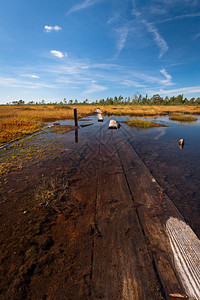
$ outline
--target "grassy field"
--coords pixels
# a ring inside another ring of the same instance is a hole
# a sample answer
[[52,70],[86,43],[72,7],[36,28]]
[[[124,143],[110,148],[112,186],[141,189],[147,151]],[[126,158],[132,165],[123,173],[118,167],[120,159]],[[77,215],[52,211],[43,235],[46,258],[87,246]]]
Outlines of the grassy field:
[[[73,119],[74,110],[75,106],[61,105],[37,105],[30,106],[26,105],[22,106],[9,106],[3,105],[5,106],[0,106],[0,146],[42,129],[45,125],[45,122],[50,122],[58,120]],[[154,116],[169,115],[171,116],[179,114],[183,115],[188,114],[193,115],[200,115],[200,107],[194,106],[102,106],[98,108],[100,108],[105,115],[111,115],[120,116],[124,115],[135,116]],[[77,105],[78,113],[78,118],[85,116],[94,112],[94,106],[88,105]]]

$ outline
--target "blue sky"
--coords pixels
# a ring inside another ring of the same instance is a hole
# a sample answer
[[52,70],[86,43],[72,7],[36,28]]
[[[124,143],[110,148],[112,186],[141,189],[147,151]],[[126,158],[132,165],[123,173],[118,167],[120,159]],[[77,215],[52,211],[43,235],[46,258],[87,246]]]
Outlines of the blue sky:
[[200,1],[196,0],[75,0],[1,0],[0,7],[0,103],[5,103],[21,99],[28,101],[60,101],[64,99],[93,100],[119,95],[132,97],[137,93],[152,95],[158,93],[163,96],[171,96],[183,93],[188,98],[200,96]]

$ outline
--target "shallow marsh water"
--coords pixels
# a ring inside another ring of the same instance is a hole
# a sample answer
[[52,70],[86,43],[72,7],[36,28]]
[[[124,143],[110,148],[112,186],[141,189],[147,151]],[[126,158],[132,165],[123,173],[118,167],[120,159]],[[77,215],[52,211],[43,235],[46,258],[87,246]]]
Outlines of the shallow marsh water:
[[[145,118],[145,119],[165,124],[170,127],[164,127],[144,129],[130,128],[127,124],[121,123],[121,128],[133,138],[133,146],[152,174],[157,180],[195,232],[200,238],[200,140],[200,117],[197,122],[186,123],[182,123],[175,121],[170,121],[168,116],[163,117],[151,118]],[[86,121],[79,120],[79,125],[93,122],[92,126],[85,127],[65,134],[59,134],[51,132],[50,128],[38,135],[25,139],[20,147],[16,146],[21,143],[18,142],[5,151],[1,151],[0,156],[1,163],[7,160],[9,151],[11,154],[8,162],[13,161],[13,155],[22,153],[24,163],[26,161],[25,156],[26,152],[22,151],[23,147],[27,149],[28,161],[39,166],[43,164],[41,158],[53,163],[60,160],[60,154],[65,153],[65,160],[68,159],[68,168],[73,168],[77,164],[76,157],[83,153],[87,144],[101,127],[111,119],[115,119],[119,122],[129,119],[129,116],[117,117],[105,117],[103,123],[97,121],[97,116],[89,116]],[[65,121],[58,121],[62,125],[74,125],[73,119]],[[181,150],[178,143],[182,137],[185,141],[184,148]]]
[[[129,126],[121,122],[130,118],[128,117],[116,117],[113,116],[104,118],[104,123],[112,119],[119,121],[123,129],[134,138],[133,146],[152,174],[160,184],[161,186],[171,199],[189,224],[198,236],[200,238],[200,117],[197,121],[188,123],[182,123],[175,121],[171,121],[168,116],[144,119],[168,125],[168,127],[151,128],[147,129],[130,128]],[[79,130],[78,135],[79,146],[76,144],[77,149],[93,135],[95,130],[103,124],[101,123],[97,123],[96,117],[90,117],[90,119],[95,125]],[[179,149],[179,141],[182,137],[185,141],[183,149]],[[69,124],[69,121],[65,121],[60,124]],[[69,133],[72,139],[74,132]],[[85,123],[89,122],[81,122]]]
[[[136,151],[147,166],[152,174],[157,180],[174,203],[189,224],[198,236],[200,238],[200,120],[198,117],[198,121],[189,123],[182,123],[174,121],[170,121],[168,116],[164,117],[159,117],[155,119],[156,122],[163,123],[170,127],[160,128],[141,129],[131,128],[124,124],[126,129],[134,138],[134,147]],[[185,141],[182,151],[179,147],[179,141],[182,137]]]

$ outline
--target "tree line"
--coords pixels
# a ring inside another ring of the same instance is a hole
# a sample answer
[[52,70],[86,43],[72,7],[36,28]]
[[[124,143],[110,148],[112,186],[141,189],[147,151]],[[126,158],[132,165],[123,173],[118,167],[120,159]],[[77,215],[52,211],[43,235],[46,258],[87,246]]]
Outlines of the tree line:
[[107,99],[102,99],[91,102],[87,99],[84,100],[79,102],[76,98],[76,100],[68,100],[64,97],[63,101],[46,103],[45,100],[39,101],[38,102],[30,101],[26,104],[24,100],[14,101],[6,104],[9,105],[101,105],[99,106],[106,105],[200,105],[200,97],[195,98],[193,97],[189,99],[185,97],[181,94],[175,97],[175,96],[170,97],[170,99],[167,95],[165,98],[162,97],[158,94],[151,96],[153,97],[148,97],[148,95],[142,96],[141,94],[139,95],[135,95],[133,98],[129,97],[124,97],[120,95],[119,97],[115,96],[114,98],[110,97],[105,98]]

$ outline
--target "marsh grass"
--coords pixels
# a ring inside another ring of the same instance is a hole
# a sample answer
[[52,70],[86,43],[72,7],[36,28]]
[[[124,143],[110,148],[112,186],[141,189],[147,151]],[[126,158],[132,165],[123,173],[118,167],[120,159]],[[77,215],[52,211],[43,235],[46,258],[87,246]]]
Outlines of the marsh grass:
[[182,114],[181,115],[180,114],[174,115],[173,115],[168,118],[173,121],[186,122],[193,122],[198,120],[198,118],[193,116],[190,116]]
[[10,117],[12,118],[6,117],[8,118],[2,118],[0,121],[0,146],[6,143],[11,142],[25,136],[33,133],[39,130],[43,127],[43,125],[41,121],[37,121],[25,119],[24,118]]
[[[78,118],[92,114],[95,106],[91,105],[80,105],[76,106],[60,105],[26,105],[18,106],[8,105],[10,106],[2,105],[0,107],[0,146],[35,132],[43,128],[45,122],[52,122],[59,120],[73,119],[74,115],[74,108],[77,107],[78,113]],[[117,106],[98,106],[105,115],[110,115],[121,116],[125,115],[132,116],[148,117],[181,114],[200,115],[200,107],[196,106],[124,106],[121,105]]]
[[70,194],[68,181],[64,179],[60,180],[57,178],[44,178],[43,176],[42,180],[41,185],[37,187],[36,193],[35,194],[35,198],[37,202],[38,202],[40,206],[44,206],[48,208],[51,208],[56,211],[60,213],[61,209],[65,208],[68,199]]
[[149,116],[147,117],[154,116],[162,116],[174,114],[189,114],[200,115],[200,107],[196,106],[104,106],[99,108],[103,111],[103,113],[109,116],[109,115],[124,116],[122,115],[137,116]]
[[151,121],[141,120],[132,119],[122,122],[125,123],[129,126],[131,127],[144,128],[159,127],[167,127],[166,125],[158,123],[150,122]]
[[[32,106],[0,106],[0,146],[25,136],[33,133],[43,128],[44,126],[44,122],[52,122],[57,120],[61,120],[72,119],[74,116],[74,108],[66,105],[59,105],[55,106],[51,105],[47,105],[43,106],[39,105],[34,105]],[[89,106],[87,105],[83,106],[79,105],[78,108],[78,117],[80,118],[87,115],[92,113],[94,110],[94,106]]]

